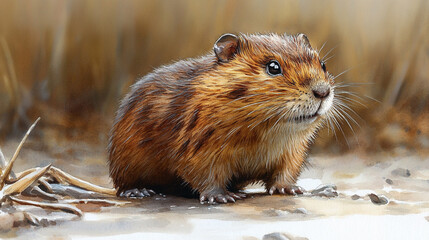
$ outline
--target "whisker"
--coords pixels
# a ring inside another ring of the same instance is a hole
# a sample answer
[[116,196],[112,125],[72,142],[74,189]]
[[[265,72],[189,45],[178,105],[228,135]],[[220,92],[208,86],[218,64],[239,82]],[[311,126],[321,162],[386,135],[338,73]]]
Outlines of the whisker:
[[247,98],[258,96],[263,95],[267,95],[265,94],[251,94],[253,95],[248,95],[237,98],[225,104],[227,105],[240,100]]
[[360,117],[359,114],[358,114],[351,108],[342,102],[341,101],[336,103],[345,108],[356,115],[361,121],[366,121]]
[[353,133],[355,134],[354,129],[351,125],[347,118],[344,116],[340,110],[340,108],[336,109],[336,110],[340,118],[341,119],[345,121]]
[[[338,108],[338,112],[339,111],[341,112],[345,115],[354,123],[360,128],[361,128],[360,124],[348,113],[343,109],[342,108]],[[344,107],[345,107],[345,105],[341,105]],[[358,114],[357,116],[359,117]]]
[[[281,108],[275,108],[273,109],[278,111],[276,111],[272,114],[271,114],[267,117],[264,119],[260,121],[257,121],[251,124],[247,127],[250,127],[251,126],[255,123],[257,123],[252,127],[251,127],[251,131],[252,130],[257,126],[263,122],[267,121],[268,120],[276,115],[280,115],[284,109],[284,106],[283,108],[279,107]],[[273,110],[271,110],[269,111],[264,115],[266,115],[271,111]]]
[[259,110],[267,109],[271,109],[274,107],[270,105],[269,106],[265,106],[262,108],[258,108],[263,105],[261,103],[259,106],[255,107],[256,108],[245,115],[248,116],[255,112]]
[[259,104],[260,104],[272,101],[270,98],[269,100],[261,101],[249,104],[242,107],[238,108],[233,111],[236,111],[241,110],[246,108],[252,106]]
[[358,100],[351,98],[350,98],[343,96],[338,95],[337,97],[336,95],[337,99],[339,99],[343,101],[347,102],[351,104],[358,104],[362,106],[367,109],[369,108],[363,103]]
[[[344,94],[348,94],[353,96],[362,100],[363,100],[365,99],[355,93],[350,91],[343,90],[339,90],[338,92],[337,90],[337,93]],[[361,95],[364,97],[374,101],[378,103],[382,103],[380,101],[376,99],[366,95]]]
[[335,46],[329,50],[324,56],[321,60],[322,61],[326,60],[324,59],[338,46]]
[[319,56],[320,54],[320,53],[323,49],[325,45],[327,42],[328,41],[325,41],[322,46],[318,51]]
[[270,129],[270,132],[273,128],[274,129],[281,119],[282,119],[288,114],[289,114],[292,109],[293,108],[289,109],[283,113],[273,125]]
[[[341,126],[336,118],[337,117],[333,117],[332,119],[334,123],[337,128],[341,132],[348,147],[350,148],[350,145],[344,132]],[[336,108],[337,107],[333,106],[332,110],[335,115],[339,115],[338,114],[336,110]]]
[[332,118],[335,116],[331,113],[329,113],[328,118],[327,117],[328,122],[331,127],[332,131],[334,134],[336,141],[339,142],[335,129],[335,127],[331,118]]
[[337,81],[334,87],[334,88],[341,87],[352,87],[357,86],[362,87],[362,85],[373,85],[376,83],[372,82],[339,82]]
[[335,56],[335,54],[331,55],[333,56],[330,56],[323,60],[325,62],[327,62]]
[[334,77],[333,78],[334,80],[340,76],[346,73],[352,69],[353,68],[348,68],[350,69],[347,69],[342,72]]

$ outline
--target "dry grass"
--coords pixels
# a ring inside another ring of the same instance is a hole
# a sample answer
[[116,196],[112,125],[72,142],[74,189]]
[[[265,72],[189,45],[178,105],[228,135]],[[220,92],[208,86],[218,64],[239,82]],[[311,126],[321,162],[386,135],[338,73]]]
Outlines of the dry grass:
[[[118,100],[134,80],[158,66],[178,59],[200,55],[210,50],[215,39],[224,32],[265,32],[292,33],[305,32],[314,46],[320,47],[326,42],[323,53],[335,48],[330,54],[334,56],[328,63],[328,69],[336,75],[349,68],[347,73],[339,77],[338,81],[361,84],[348,87],[363,99],[356,98],[369,108],[356,104],[352,107],[364,119],[360,121],[364,134],[357,134],[361,145],[366,146],[378,141],[376,137],[371,137],[371,131],[392,120],[386,118],[392,110],[406,113],[418,117],[428,111],[427,103],[429,99],[429,67],[429,2],[424,0],[408,1],[375,1],[366,0],[354,2],[337,0],[323,1],[199,1],[195,0],[165,1],[32,1],[18,0],[0,2],[0,136],[25,130],[29,123],[28,118],[41,114],[48,126],[94,129],[102,121],[106,122],[104,127],[93,130],[107,132]],[[318,142],[322,145],[335,141],[334,137],[324,137]],[[348,141],[352,148],[356,142],[352,138]],[[351,131],[346,129],[345,136],[352,136]],[[369,98],[378,99],[379,103]]]
[[[112,188],[104,188],[73,176],[65,172],[58,168],[52,167],[50,164],[42,168],[31,168],[17,174],[17,177],[13,176],[12,169],[17,158],[27,138],[41,118],[38,118],[30,127],[22,139],[10,161],[6,162],[0,148],[0,157],[2,157],[0,164],[0,219],[0,232],[4,231],[8,231],[17,224],[23,221],[16,218],[17,214],[22,216],[25,223],[38,226],[43,225],[42,222],[50,222],[47,218],[44,219],[34,215],[27,211],[21,211],[14,206],[15,204],[22,205],[29,205],[44,209],[61,211],[73,214],[80,218],[84,214],[79,207],[88,203],[98,204],[99,206],[123,205],[128,202],[117,201],[112,198],[116,196],[116,190]],[[73,188],[74,192],[67,191],[67,188]],[[84,199],[89,196],[94,199]],[[112,199],[106,199],[108,196]]]

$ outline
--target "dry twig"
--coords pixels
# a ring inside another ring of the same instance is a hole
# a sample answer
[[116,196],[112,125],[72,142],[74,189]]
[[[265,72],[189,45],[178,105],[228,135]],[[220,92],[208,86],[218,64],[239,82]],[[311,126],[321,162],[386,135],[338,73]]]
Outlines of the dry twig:
[[32,125],[28,130],[21,141],[16,150],[12,158],[4,170],[0,179],[0,189],[3,189],[5,182],[8,179],[14,163],[17,158],[22,147],[28,136],[34,128],[40,119],[40,116]]
[[93,203],[97,204],[110,205],[119,206],[124,205],[131,202],[123,201],[118,201],[103,199],[70,199],[66,200],[63,200],[63,202],[73,204],[82,204]]
[[43,178],[39,178],[38,181],[40,185],[41,186],[42,186],[47,193],[53,193],[53,190],[50,184],[46,181],[45,177],[41,177]]
[[[31,168],[20,173],[15,177],[11,178],[12,169],[15,162],[24,143],[31,132],[40,119],[39,117],[27,131],[17,148],[11,160],[7,163],[0,149],[0,203],[7,200],[23,205],[31,205],[46,209],[60,210],[74,214],[81,218],[83,212],[72,204],[85,204],[90,203],[108,206],[113,206],[123,205],[129,202],[117,201],[102,199],[104,195],[115,196],[116,192],[115,188],[107,188],[99,186],[75,177],[61,170],[50,165],[42,168]],[[63,197],[56,195],[63,193],[57,191],[55,185],[63,186],[64,187],[75,188],[89,194],[69,195],[76,199],[59,200]],[[23,193],[24,191],[32,196],[36,196],[40,198],[54,201],[56,202],[41,202],[21,199],[11,195]],[[32,225],[46,225],[47,220],[24,212],[25,217]],[[95,199],[79,199],[79,197],[92,195],[100,197]],[[51,184],[49,179],[56,179],[60,184]],[[28,188],[36,183],[39,183],[32,188]]]
[[6,161],[4,156],[0,148],[0,175],[1,173],[2,175],[3,169],[6,165]]
[[113,197],[116,193],[116,190],[113,188],[107,188],[96,185],[80,179],[73,176],[55,167],[52,167],[49,172],[52,176],[60,182],[60,183],[65,184],[65,183],[76,186],[80,188],[102,194],[109,195],[113,195]]
[[16,182],[14,184],[8,185],[3,189],[0,193],[3,193],[3,195],[10,195],[20,193],[26,189],[28,187],[35,182],[48,171],[51,166],[52,165],[49,165],[43,168],[37,168],[34,172],[27,175]]
[[[60,200],[60,197],[54,194],[48,193],[44,191],[38,186],[34,186],[29,192],[28,190],[28,194],[32,196],[36,196],[46,200],[53,201],[58,201],[59,198]],[[27,193],[28,188],[26,191],[21,194],[25,195],[23,194]]]
[[31,169],[28,169],[16,174],[16,179],[13,179],[13,181],[16,181],[35,171],[37,169],[33,168],[29,168]]
[[22,205],[28,205],[40,207],[46,209],[48,209],[59,210],[67,212],[72,213],[80,217],[82,216],[82,211],[76,207],[72,205],[68,204],[56,203],[36,202],[36,201],[25,200],[13,197],[12,196],[8,196],[8,198],[12,200],[14,202],[18,203]]

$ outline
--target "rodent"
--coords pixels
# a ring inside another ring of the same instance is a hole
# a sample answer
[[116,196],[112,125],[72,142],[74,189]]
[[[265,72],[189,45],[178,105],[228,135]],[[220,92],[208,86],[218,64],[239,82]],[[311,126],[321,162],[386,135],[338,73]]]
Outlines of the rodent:
[[136,82],[120,104],[112,131],[108,148],[110,173],[118,196],[139,197],[150,195],[155,191],[167,191],[172,189],[178,192],[187,190],[199,196],[201,202],[218,203],[233,202],[246,196],[238,191],[250,183],[263,181],[269,194],[301,194],[304,190],[295,184],[305,162],[307,149],[317,131],[331,114],[334,96],[334,80],[316,50],[312,48],[306,34],[290,35],[266,34],[224,34],[215,42],[213,52],[202,57],[184,60],[156,69]]

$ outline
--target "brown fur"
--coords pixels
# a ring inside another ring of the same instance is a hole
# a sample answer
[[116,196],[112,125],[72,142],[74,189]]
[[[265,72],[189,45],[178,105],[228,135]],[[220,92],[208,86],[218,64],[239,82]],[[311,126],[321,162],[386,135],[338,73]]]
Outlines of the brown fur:
[[[313,107],[317,100],[311,97],[311,85],[322,83],[333,84],[332,77],[321,68],[318,52],[296,36],[273,35],[240,35],[239,48],[234,58],[227,62],[220,62],[213,53],[200,58],[180,61],[168,66],[161,67],[144,77],[133,85],[129,94],[122,100],[112,132],[109,147],[110,174],[119,193],[127,189],[147,187],[157,189],[164,189],[170,186],[185,185],[200,194],[215,190],[240,189],[250,182],[264,181],[268,189],[273,186],[288,186],[295,183],[305,160],[306,150],[311,139],[323,120],[323,116],[318,116],[314,122],[300,129],[299,123],[290,124],[291,119],[298,118],[299,114]],[[271,77],[266,72],[266,63],[275,58],[283,68],[283,76]],[[290,109],[287,115],[282,114]]]

